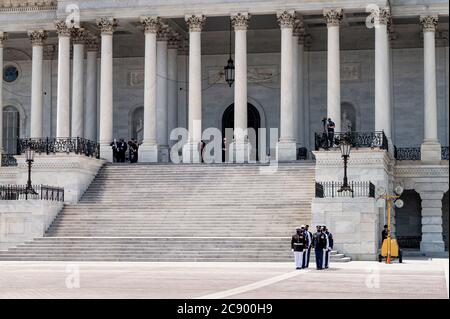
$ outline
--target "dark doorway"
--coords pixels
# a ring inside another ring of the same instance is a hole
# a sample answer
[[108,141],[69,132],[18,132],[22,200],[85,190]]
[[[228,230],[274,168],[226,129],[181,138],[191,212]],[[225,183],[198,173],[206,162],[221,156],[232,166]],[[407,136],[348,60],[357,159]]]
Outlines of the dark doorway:
[[419,194],[414,190],[405,190],[402,195],[401,198],[405,203],[403,208],[395,210],[396,232],[398,243],[401,248],[418,249],[420,248],[421,234],[422,236],[421,205],[421,199]]
[[445,250],[448,251],[449,247],[449,191],[447,191],[444,195],[442,201],[442,217],[443,223],[442,221],[443,231],[443,238],[445,245]]
[[[252,104],[248,103],[247,106],[247,123],[248,128],[253,128],[256,133],[256,160],[258,160],[259,150],[258,151],[259,143],[259,133],[258,129],[261,128],[261,118],[258,110]],[[222,122],[222,136],[225,137],[225,129],[228,128],[234,129],[234,102],[226,109],[223,115]],[[225,158],[223,154],[223,161]]]

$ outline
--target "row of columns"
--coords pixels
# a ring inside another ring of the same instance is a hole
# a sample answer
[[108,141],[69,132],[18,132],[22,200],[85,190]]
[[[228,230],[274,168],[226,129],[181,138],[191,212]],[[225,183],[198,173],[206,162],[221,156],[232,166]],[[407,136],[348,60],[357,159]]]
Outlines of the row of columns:
[[[169,133],[177,124],[176,43],[167,27],[163,26],[159,17],[141,17],[145,35],[144,137],[140,160],[147,162],[168,161]],[[57,21],[58,47],[57,137],[85,137],[96,141],[96,93],[96,40],[87,38],[84,29],[69,28],[63,21]],[[277,15],[281,31],[280,133],[277,149],[278,160],[294,160],[296,155],[298,128],[298,120],[304,113],[302,99],[304,26],[301,20],[297,20],[295,11],[284,11]],[[202,127],[201,32],[207,17],[201,15],[185,16],[189,31],[189,140],[184,150],[184,162],[192,162],[198,155]],[[389,46],[388,27],[391,20],[389,8],[373,11],[375,26],[375,130],[384,131],[388,139],[391,140],[392,112],[389,83],[390,79]],[[422,147],[422,160],[440,160],[440,147],[437,136],[436,68],[435,55],[435,35],[437,16],[420,17],[424,33],[424,81],[425,85],[424,140]],[[97,22],[101,35],[100,128],[99,141],[101,145],[101,156],[112,161],[110,144],[113,139],[113,32],[118,22],[113,18],[99,18]],[[247,30],[250,18],[249,13],[238,13],[230,16],[235,32],[235,52],[236,66],[235,91],[235,147],[245,145],[247,138],[244,131],[247,127]],[[328,34],[327,69],[327,115],[336,122],[336,131],[341,131],[340,68],[339,27],[343,17],[342,9],[328,9],[324,11]],[[42,137],[43,131],[42,119],[43,105],[42,83],[43,45],[48,36],[46,30],[33,30],[28,33],[32,44],[31,137]],[[70,101],[70,42],[72,37],[73,43],[73,66],[72,101]],[[86,91],[84,91],[84,57],[85,45],[88,40],[87,67]],[[86,93],[86,105],[84,106],[84,93]],[[3,39],[7,36],[2,33]]]

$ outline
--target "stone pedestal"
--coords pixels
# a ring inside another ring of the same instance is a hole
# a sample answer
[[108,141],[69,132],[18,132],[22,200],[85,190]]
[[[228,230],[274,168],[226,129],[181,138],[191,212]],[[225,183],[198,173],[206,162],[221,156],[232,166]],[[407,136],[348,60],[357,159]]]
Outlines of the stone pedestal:
[[106,143],[100,143],[100,157],[111,163],[113,162],[113,156],[112,147],[110,144]]
[[164,163],[168,163],[169,161],[169,146],[165,145],[160,145],[158,148],[158,162]]
[[438,164],[441,160],[441,146],[438,142],[434,142],[430,141],[430,142],[425,141],[421,146],[421,161],[425,163],[434,164]]
[[183,146],[183,163],[199,163],[201,162],[200,151],[200,144],[196,143],[189,142]]
[[145,143],[145,142],[139,147],[138,160],[139,162],[148,163],[154,163],[158,162],[158,147],[156,143],[155,144]]
[[292,161],[296,160],[297,150],[297,145],[295,141],[284,141],[280,140],[277,144],[276,152],[277,156],[277,160],[280,162]]

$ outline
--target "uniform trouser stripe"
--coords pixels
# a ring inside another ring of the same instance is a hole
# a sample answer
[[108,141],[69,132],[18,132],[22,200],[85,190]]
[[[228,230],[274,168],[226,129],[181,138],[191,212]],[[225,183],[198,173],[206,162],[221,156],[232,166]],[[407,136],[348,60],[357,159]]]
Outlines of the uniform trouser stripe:
[[325,268],[326,262],[326,249],[323,249],[322,262],[322,268]]

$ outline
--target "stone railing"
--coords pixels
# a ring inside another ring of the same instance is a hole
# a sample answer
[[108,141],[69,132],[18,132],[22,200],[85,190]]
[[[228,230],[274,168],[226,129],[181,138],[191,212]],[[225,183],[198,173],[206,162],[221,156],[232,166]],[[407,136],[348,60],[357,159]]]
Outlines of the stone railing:
[[98,143],[82,138],[50,138],[48,137],[40,139],[32,138],[18,139],[17,146],[17,153],[22,154],[28,148],[30,148],[39,154],[45,153],[43,154],[68,153],[66,154],[72,153],[84,155],[90,157],[100,158],[100,148]]
[[321,149],[326,150],[339,148],[343,140],[345,140],[349,142],[353,148],[377,148],[385,150],[388,150],[388,141],[383,131],[377,131],[373,132],[337,132],[329,134],[324,132],[320,133],[315,133],[315,149],[316,151]]
[[341,192],[339,191],[343,184],[342,182],[335,182],[333,181],[329,182],[315,182],[315,198],[324,198],[347,197],[366,197],[375,198],[375,186],[371,182],[365,181],[354,181],[348,183],[352,191],[347,191]]

